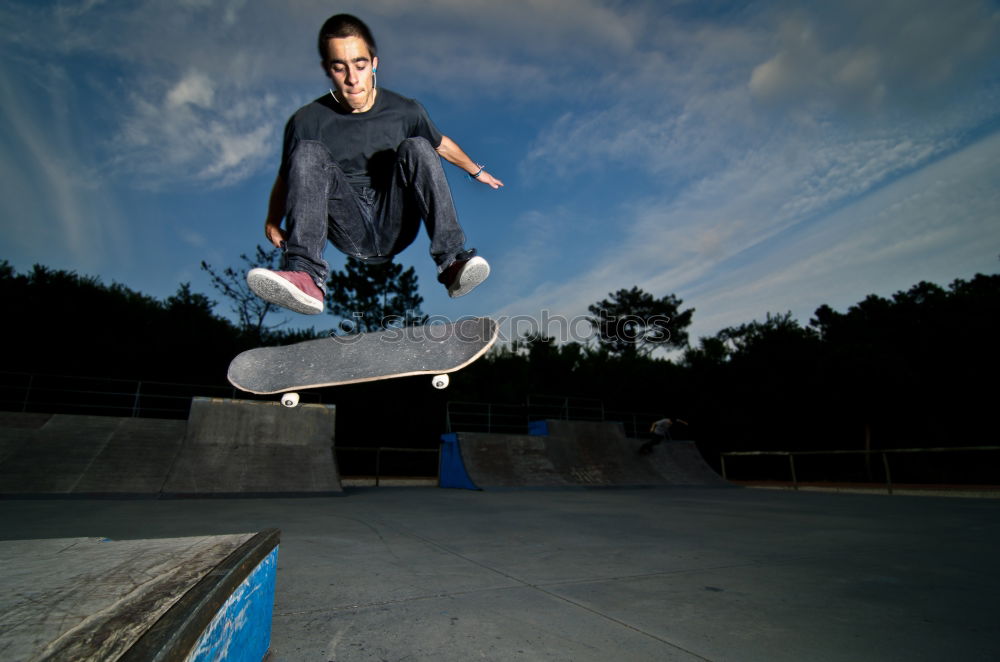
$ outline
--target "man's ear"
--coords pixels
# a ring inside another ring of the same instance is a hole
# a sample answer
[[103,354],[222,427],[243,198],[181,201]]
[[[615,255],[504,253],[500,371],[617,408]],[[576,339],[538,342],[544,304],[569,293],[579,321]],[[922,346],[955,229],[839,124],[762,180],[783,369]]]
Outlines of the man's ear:
[[377,69],[379,60],[377,56],[376,56],[372,58],[372,70],[374,71]]
[[332,78],[328,64],[325,60],[321,60],[320,64],[322,69],[323,69],[325,75],[332,80]]

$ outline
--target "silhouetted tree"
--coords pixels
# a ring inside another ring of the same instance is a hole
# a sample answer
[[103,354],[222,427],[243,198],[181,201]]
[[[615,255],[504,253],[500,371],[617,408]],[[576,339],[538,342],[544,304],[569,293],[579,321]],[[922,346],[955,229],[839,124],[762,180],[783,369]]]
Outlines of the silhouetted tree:
[[423,324],[427,318],[420,309],[423,299],[418,293],[418,280],[413,266],[404,271],[401,265],[391,262],[380,264],[369,264],[348,256],[344,271],[332,271],[328,283],[327,302],[329,313],[341,319],[340,330],[346,333],[377,330],[390,326],[409,326]]
[[215,303],[204,294],[191,292],[190,283],[182,283],[175,294],[167,298],[164,302],[167,312],[184,318],[199,317],[208,317],[212,316]]
[[593,317],[588,318],[596,332],[598,344],[612,354],[625,358],[648,356],[657,348],[682,349],[688,345],[688,328],[695,309],[680,310],[682,300],[671,294],[658,299],[637,287],[628,290],[622,289],[610,294],[611,298],[602,300],[587,308]]
[[188,381],[208,377],[224,380],[226,364],[238,350],[238,331],[231,323],[211,313],[214,303],[202,294],[192,292],[188,284],[182,284],[174,295],[161,301],[117,283],[105,286],[98,278],[36,265],[26,274],[17,274],[5,263],[0,266],[0,306],[14,313],[17,323],[0,325],[0,340],[9,350],[5,369],[41,373]]
[[802,327],[789,311],[783,315],[767,313],[763,323],[757,320],[721,330],[714,338],[725,347],[725,356],[730,360],[737,360],[751,357],[777,361],[781,357],[794,354],[814,353],[819,336],[812,329]]
[[1000,369],[1000,353],[996,348],[996,336],[1000,323],[1000,275],[977,275],[970,280],[957,279],[947,289],[924,281],[887,298],[871,295],[840,313],[825,305],[817,309],[810,323],[823,341],[828,373],[849,406],[864,413],[866,424],[899,430],[902,444],[935,436],[927,416],[928,411],[943,422],[934,424],[955,434],[963,428],[966,435],[975,434],[966,422],[978,419],[992,407],[993,394],[982,384]]
[[255,344],[262,344],[269,332],[283,325],[280,323],[269,326],[265,324],[268,314],[275,312],[278,307],[260,298],[251,291],[246,281],[246,272],[255,267],[276,269],[280,259],[280,249],[274,248],[267,250],[258,244],[253,259],[244,254],[239,255],[244,265],[238,268],[227,267],[220,273],[205,261],[201,261],[201,268],[208,273],[213,287],[230,301],[232,311],[238,316],[240,329],[251,338]]
[[725,341],[717,336],[699,338],[698,347],[690,347],[684,351],[681,363],[695,370],[700,370],[722,365],[730,359],[730,350]]

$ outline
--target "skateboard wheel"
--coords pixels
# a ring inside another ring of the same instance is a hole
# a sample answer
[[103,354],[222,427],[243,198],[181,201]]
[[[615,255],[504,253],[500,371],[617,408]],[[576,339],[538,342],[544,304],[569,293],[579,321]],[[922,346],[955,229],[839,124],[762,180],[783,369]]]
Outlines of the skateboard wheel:
[[446,374],[441,374],[434,377],[432,381],[434,388],[439,389],[443,389],[447,387],[450,382],[450,377]]
[[299,394],[293,392],[291,393],[287,393],[282,395],[281,400],[281,404],[285,406],[290,408],[295,407],[299,404]]

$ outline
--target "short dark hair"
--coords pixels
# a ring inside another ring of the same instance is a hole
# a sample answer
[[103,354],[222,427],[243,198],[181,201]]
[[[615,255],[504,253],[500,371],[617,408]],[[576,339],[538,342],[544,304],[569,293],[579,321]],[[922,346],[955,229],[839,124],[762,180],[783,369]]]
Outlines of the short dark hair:
[[357,37],[363,39],[367,45],[372,58],[376,57],[377,51],[376,43],[368,26],[361,19],[349,14],[339,14],[329,18],[323,25],[319,33],[318,48],[321,59],[325,62],[328,57],[328,41],[333,38]]

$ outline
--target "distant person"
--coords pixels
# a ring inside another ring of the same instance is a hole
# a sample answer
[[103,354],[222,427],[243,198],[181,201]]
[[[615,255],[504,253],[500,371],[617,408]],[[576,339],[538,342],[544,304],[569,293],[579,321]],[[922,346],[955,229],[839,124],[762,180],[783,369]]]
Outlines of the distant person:
[[645,455],[652,452],[653,447],[665,441],[673,441],[670,433],[670,429],[676,422],[688,426],[687,422],[681,419],[662,418],[654,422],[650,427],[651,439],[642,445],[639,450],[640,454]]
[[284,271],[255,268],[246,275],[250,288],[262,299],[297,312],[314,315],[323,312],[329,267],[323,256],[328,238],[340,251],[367,263],[384,263],[415,241],[422,220],[430,239],[430,248],[439,276],[452,298],[465,295],[489,276],[489,264],[472,249],[468,250],[440,158],[462,169],[473,179],[496,190],[504,185],[437,129],[420,103],[376,85],[376,72],[379,62],[375,40],[366,24],[352,15],[338,14],[327,20],[319,32],[318,46],[322,67],[333,86],[328,93],[298,110],[286,125],[281,165],[272,189],[264,229],[268,241],[285,251]]

